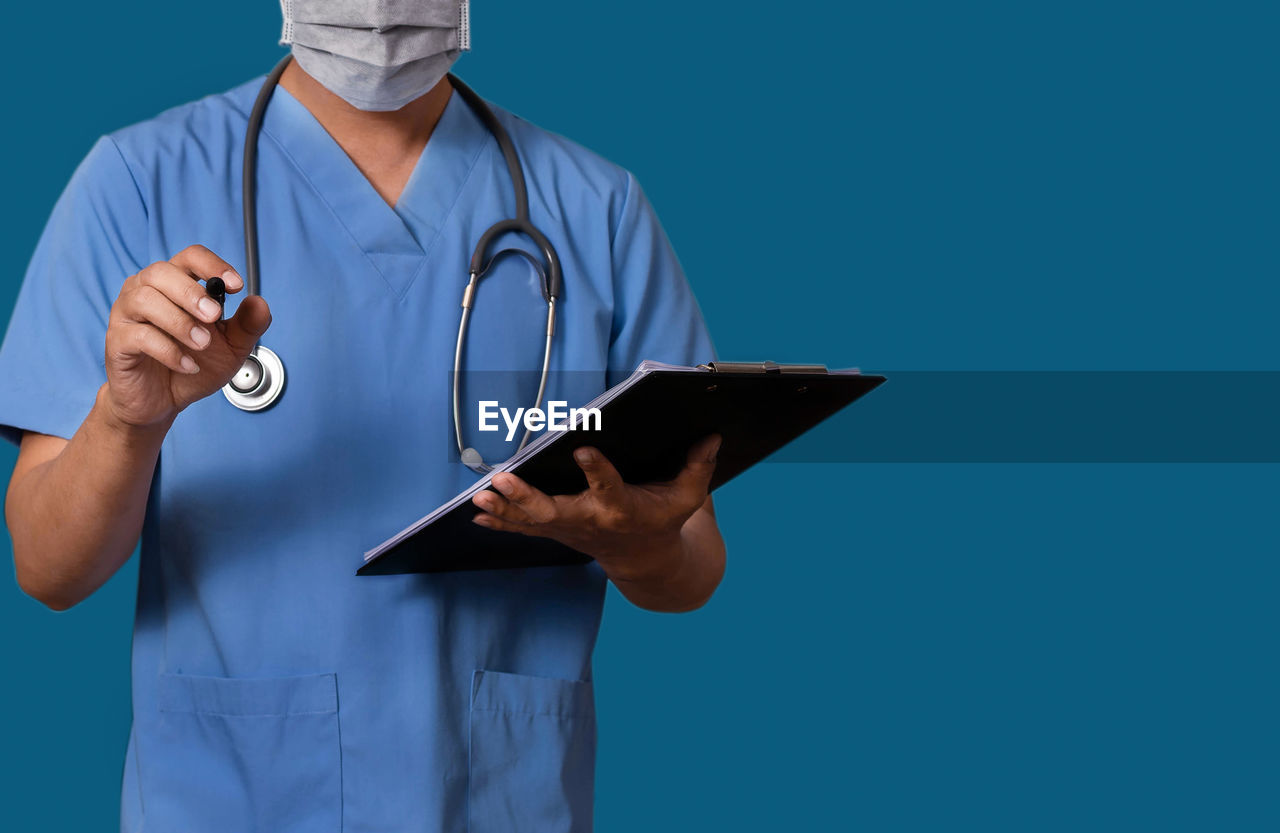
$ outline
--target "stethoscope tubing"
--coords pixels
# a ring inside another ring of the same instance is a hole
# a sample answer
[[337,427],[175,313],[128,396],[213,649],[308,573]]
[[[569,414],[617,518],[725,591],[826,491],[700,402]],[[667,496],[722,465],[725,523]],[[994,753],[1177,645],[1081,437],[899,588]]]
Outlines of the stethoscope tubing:
[[[468,466],[481,473],[493,470],[474,451],[465,446],[461,421],[460,379],[467,332],[479,282],[498,256],[509,251],[523,255],[532,262],[542,278],[542,293],[547,304],[546,330],[539,385],[534,407],[538,407],[546,394],[558,302],[563,286],[561,262],[553,244],[531,221],[527,185],[518,153],[507,131],[486,102],[456,76],[449,74],[449,82],[497,142],[507,167],[515,198],[515,216],[492,224],[481,236],[470,259],[468,284],[464,290],[451,385],[451,406],[456,442],[460,456]],[[271,70],[259,91],[249,116],[243,157],[242,194],[245,249],[245,280],[247,295],[260,295],[260,271],[257,211],[257,173],[258,143],[267,106],[292,56],[287,54]],[[504,250],[485,261],[493,242],[506,233],[521,234],[530,239],[539,250],[546,267],[545,272],[532,256],[520,249]],[[271,392],[269,401],[245,405],[253,396],[224,390],[232,403],[243,410],[263,410],[272,404],[282,391],[283,366],[275,354],[263,348],[278,369],[281,386]],[[533,430],[527,429],[517,449],[517,454],[528,443]],[[259,345],[255,344],[250,354],[252,360],[258,355]],[[466,461],[474,457],[475,464]]]
[[258,141],[267,105],[278,84],[280,78],[292,59],[292,55],[286,55],[275,66],[268,75],[259,91],[249,116],[243,155],[242,188],[242,207],[245,247],[245,287],[248,295],[260,295],[260,281],[257,212],[257,173]]

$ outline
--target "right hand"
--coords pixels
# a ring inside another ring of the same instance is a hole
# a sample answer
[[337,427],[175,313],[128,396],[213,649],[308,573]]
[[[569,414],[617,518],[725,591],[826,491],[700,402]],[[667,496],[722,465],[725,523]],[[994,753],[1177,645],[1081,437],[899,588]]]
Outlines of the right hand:
[[222,276],[228,293],[240,292],[245,283],[229,264],[203,246],[193,244],[169,260],[153,263],[125,281],[112,307],[106,337],[105,363],[108,382],[107,400],[113,416],[127,425],[146,427],[170,421],[187,406],[219,390],[231,379],[272,321],[268,305],[261,296],[246,296],[231,319],[219,321],[220,309],[197,280]]

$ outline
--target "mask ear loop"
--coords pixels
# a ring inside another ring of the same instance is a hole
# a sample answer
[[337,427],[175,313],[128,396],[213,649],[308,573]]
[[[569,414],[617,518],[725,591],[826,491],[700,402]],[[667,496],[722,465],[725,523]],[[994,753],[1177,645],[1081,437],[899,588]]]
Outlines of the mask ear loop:
[[[465,337],[479,281],[486,275],[497,260],[509,254],[519,255],[529,262],[539,277],[541,290],[548,309],[543,357],[538,388],[532,407],[538,408],[544,398],[549,377],[549,364],[556,319],[556,297],[551,294],[551,286],[549,277],[541,262],[529,252],[516,248],[507,248],[494,253],[483,265],[479,272],[472,272],[462,299],[462,312],[455,351],[452,390],[452,398],[455,434],[455,439],[462,462],[479,473],[486,473],[493,470],[493,466],[487,465],[473,448],[465,447],[462,435],[460,397],[462,358],[465,347]],[[519,454],[526,446],[532,436],[532,429],[527,428],[515,453]]]

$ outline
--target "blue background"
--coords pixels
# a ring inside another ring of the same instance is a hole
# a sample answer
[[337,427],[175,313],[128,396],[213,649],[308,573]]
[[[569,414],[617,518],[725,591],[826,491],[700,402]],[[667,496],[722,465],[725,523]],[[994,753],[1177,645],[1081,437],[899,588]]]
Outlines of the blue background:
[[[563,0],[554,4],[476,1],[473,51],[456,69],[487,97],[634,170],[657,208],[699,296],[722,355],[909,370],[1276,370],[1279,344],[1277,18],[1274,4],[1169,2],[792,4],[716,0],[660,6]],[[1277,468],[1271,464],[772,464],[732,482],[716,498],[731,555],[727,579],[709,607],[684,617],[643,614],[611,593],[595,667],[601,713],[597,824],[602,831],[835,829],[880,830],[1277,829]],[[0,263],[0,310],[7,316],[38,233],[68,175],[100,134],[265,72],[277,57],[278,5],[270,0],[190,5],[150,0],[124,5],[68,1],[53,8],[23,3],[6,10],[6,193]],[[131,564],[89,601],[65,614],[48,613],[6,581],[0,588],[1,815],[7,829],[108,830],[114,824],[129,711],[127,665],[135,567]]]

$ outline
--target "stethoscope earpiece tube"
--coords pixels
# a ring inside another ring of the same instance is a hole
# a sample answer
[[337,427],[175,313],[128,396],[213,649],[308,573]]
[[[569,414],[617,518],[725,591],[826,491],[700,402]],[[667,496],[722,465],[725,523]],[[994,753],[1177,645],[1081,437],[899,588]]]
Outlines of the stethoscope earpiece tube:
[[[479,474],[493,471],[493,466],[485,464],[478,452],[464,443],[461,422],[461,370],[467,330],[479,283],[497,259],[507,253],[517,254],[528,260],[539,274],[548,311],[545,343],[538,389],[533,407],[539,407],[546,393],[556,313],[556,303],[562,292],[562,270],[558,254],[549,239],[531,222],[526,182],[517,151],[507,131],[487,104],[469,87],[451,73],[448,78],[454,89],[484,124],[497,143],[506,163],[515,196],[515,217],[497,222],[484,232],[473,252],[469,266],[469,280],[463,294],[461,315],[455,351],[451,396],[456,442],[461,461]],[[494,241],[507,232],[526,235],[538,247],[546,268],[531,254],[521,249],[504,249],[485,259]],[[515,453],[523,449],[530,439],[532,431],[527,429]]]
[[493,240],[501,234],[509,231],[523,234],[532,239],[542,253],[547,265],[546,284],[548,298],[559,298],[562,288],[562,270],[558,254],[547,237],[531,222],[526,182],[516,149],[506,129],[485,102],[468,86],[451,73],[448,77],[453,87],[481,120],[497,142],[504,158],[513,187],[516,206],[515,217],[495,224],[484,233],[476,247],[470,265],[470,273],[483,274],[483,259]]

